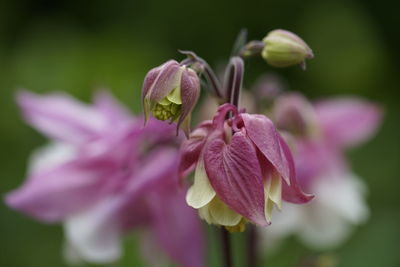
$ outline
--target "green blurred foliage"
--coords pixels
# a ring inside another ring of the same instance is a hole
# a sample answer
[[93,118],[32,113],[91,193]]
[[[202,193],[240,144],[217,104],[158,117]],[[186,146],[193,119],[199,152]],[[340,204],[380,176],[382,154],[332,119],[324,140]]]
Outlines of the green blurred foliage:
[[[147,70],[171,58],[182,59],[176,49],[192,49],[213,65],[224,63],[238,31],[243,27],[248,27],[250,39],[261,39],[270,29],[281,28],[291,30],[302,36],[313,49],[316,57],[308,63],[308,70],[304,73],[298,68],[274,70],[286,78],[291,89],[300,91],[313,99],[338,95],[359,95],[379,103],[385,111],[385,120],[379,133],[370,143],[349,152],[350,163],[356,173],[365,179],[369,187],[369,203],[373,212],[369,222],[359,228],[342,247],[330,252],[310,251],[293,238],[286,241],[280,251],[265,258],[265,266],[301,266],[307,259],[326,255],[334,257],[340,266],[400,266],[400,221],[398,189],[400,185],[399,96],[399,43],[396,38],[399,21],[396,9],[390,1],[296,1],[292,0],[250,1],[133,1],[86,1],[2,0],[0,6],[0,147],[0,191],[2,195],[20,185],[23,180],[30,151],[45,143],[44,138],[24,124],[15,105],[14,96],[18,89],[24,88],[41,93],[62,89],[82,100],[89,101],[93,91],[102,88],[110,88],[117,97],[136,113],[140,112],[140,91],[142,80]],[[0,266],[11,267],[64,266],[61,253],[63,242],[61,226],[44,225],[7,208],[2,202],[0,206]],[[119,266],[145,266],[140,258],[136,235],[127,240],[125,257]],[[273,70],[260,60],[252,59],[247,70],[245,83],[249,86],[259,74]],[[209,266],[219,266],[218,237],[215,230],[209,229]],[[244,236],[238,233],[234,238],[234,254],[239,266],[243,266]]]

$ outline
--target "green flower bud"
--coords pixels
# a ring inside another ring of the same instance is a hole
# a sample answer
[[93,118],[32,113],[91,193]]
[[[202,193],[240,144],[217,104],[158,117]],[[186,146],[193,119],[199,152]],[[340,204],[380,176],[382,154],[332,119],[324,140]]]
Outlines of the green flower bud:
[[308,45],[299,37],[295,34],[291,32],[284,30],[273,30],[262,40],[265,45],[262,53],[262,57],[271,65],[277,67],[286,67],[294,65],[301,64],[302,68],[305,69],[305,59],[310,59],[314,56],[312,51]]

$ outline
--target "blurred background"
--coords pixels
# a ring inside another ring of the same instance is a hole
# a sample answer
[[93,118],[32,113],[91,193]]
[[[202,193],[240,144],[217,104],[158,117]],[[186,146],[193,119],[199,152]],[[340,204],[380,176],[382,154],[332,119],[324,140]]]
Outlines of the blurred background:
[[[336,258],[340,266],[400,266],[400,198],[398,192],[400,185],[400,140],[399,136],[400,94],[400,52],[398,10],[385,0],[357,1],[302,1],[278,0],[256,1],[155,1],[122,1],[90,0],[86,1],[2,0],[0,4],[0,175],[0,194],[4,194],[22,183],[29,154],[34,149],[45,143],[44,138],[24,124],[14,102],[14,94],[19,89],[24,88],[40,93],[63,90],[84,101],[89,101],[93,91],[99,88],[110,88],[116,97],[136,113],[140,112],[140,93],[143,77],[149,69],[171,58],[182,59],[176,49],[192,49],[214,66],[225,63],[237,34],[242,27],[249,29],[249,39],[261,39],[269,30],[283,28],[297,33],[313,48],[316,58],[309,61],[306,73],[295,67],[276,71],[285,78],[291,89],[298,90],[313,99],[335,95],[358,95],[379,103],[385,110],[384,122],[377,136],[369,143],[348,153],[352,169],[366,181],[369,187],[368,202],[371,208],[371,219],[356,230],[349,240],[341,247],[329,252],[311,251],[293,238],[284,243],[280,251],[266,258],[266,266],[301,266],[309,257],[332,256]],[[63,235],[60,225],[44,225],[8,208],[1,201],[0,208],[0,266],[9,267],[65,266],[62,257]],[[126,251],[121,266],[145,266],[135,249],[137,245],[134,236],[127,241]],[[253,59],[247,69],[245,84],[249,86],[257,76],[271,68],[260,59]],[[211,238],[209,266],[218,266],[215,239]],[[235,238],[235,257],[241,257],[240,236]]]

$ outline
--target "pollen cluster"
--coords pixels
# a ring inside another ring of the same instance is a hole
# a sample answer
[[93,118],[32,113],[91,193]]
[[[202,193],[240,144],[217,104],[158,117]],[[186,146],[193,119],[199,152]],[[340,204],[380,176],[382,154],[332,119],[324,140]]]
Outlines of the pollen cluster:
[[157,103],[154,108],[153,111],[153,115],[156,119],[164,121],[169,119],[173,121],[174,120],[179,116],[180,112],[180,105],[170,102],[169,104],[165,105],[164,105]]

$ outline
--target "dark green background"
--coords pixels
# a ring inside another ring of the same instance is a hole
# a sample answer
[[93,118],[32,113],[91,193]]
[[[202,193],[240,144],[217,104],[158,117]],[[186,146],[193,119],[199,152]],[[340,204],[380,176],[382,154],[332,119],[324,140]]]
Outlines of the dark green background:
[[[400,237],[399,190],[400,186],[399,105],[399,21],[395,1],[297,1],[281,0],[267,1],[157,1],[153,0],[133,1],[28,1],[2,0],[0,4],[0,186],[1,194],[19,186],[23,180],[28,156],[33,149],[45,143],[45,139],[23,123],[13,99],[16,90],[23,88],[42,93],[58,90],[64,90],[87,102],[93,91],[99,88],[111,88],[116,96],[136,113],[140,112],[139,98],[142,80],[147,70],[171,58],[182,59],[176,49],[192,49],[213,65],[223,64],[229,54],[234,39],[241,27],[247,27],[251,39],[260,39],[271,29],[282,28],[297,32],[313,48],[316,58],[308,62],[308,71],[303,72],[297,68],[277,71],[287,79],[291,89],[300,91],[312,98],[343,94],[359,95],[380,103],[385,111],[385,119],[379,134],[369,143],[348,153],[353,170],[367,181],[370,190],[368,201],[373,213],[368,223],[360,227],[344,246],[328,253],[337,258],[340,266],[400,266]],[[61,255],[62,239],[61,227],[41,224],[5,207],[3,202],[0,206],[0,267],[48,267],[64,266]],[[266,266],[297,266],[306,259],[326,253],[309,251],[293,238],[286,242],[280,253],[268,258]],[[250,85],[257,75],[272,69],[260,60],[251,60],[246,72],[246,85]],[[126,256],[121,266],[144,266],[137,262],[135,235],[127,243]],[[210,233],[210,266],[218,266],[216,237]],[[235,237],[235,257],[240,260],[244,248],[241,234]]]

